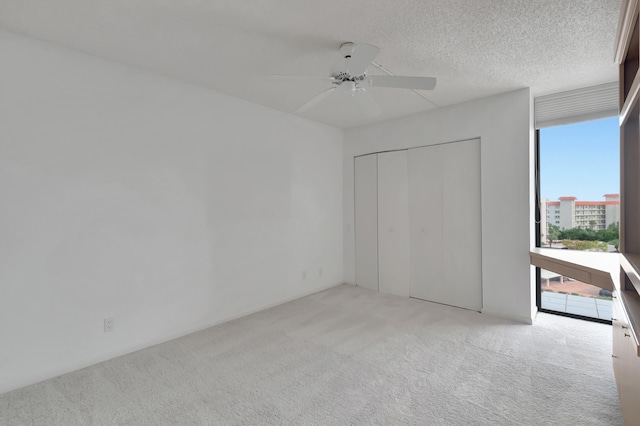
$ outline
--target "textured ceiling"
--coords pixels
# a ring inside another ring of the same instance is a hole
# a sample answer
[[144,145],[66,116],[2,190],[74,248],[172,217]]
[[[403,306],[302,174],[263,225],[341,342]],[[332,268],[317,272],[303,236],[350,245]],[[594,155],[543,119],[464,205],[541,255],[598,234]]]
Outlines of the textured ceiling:
[[[381,106],[384,114],[374,118],[366,116],[346,93],[340,93],[301,115],[311,119],[344,128],[409,114],[520,88],[531,87],[535,96],[617,80],[617,69],[613,61],[614,40],[621,0],[317,0],[0,0],[0,28],[31,36],[91,54],[156,72],[277,109],[290,112],[330,85],[320,82],[289,82],[267,80],[269,74],[328,75],[340,69],[339,45],[345,41],[364,42],[381,47],[377,62],[396,75],[437,76],[438,84],[434,91],[424,92],[429,101],[410,90],[373,88],[368,90]],[[369,74],[382,73],[371,66]]]

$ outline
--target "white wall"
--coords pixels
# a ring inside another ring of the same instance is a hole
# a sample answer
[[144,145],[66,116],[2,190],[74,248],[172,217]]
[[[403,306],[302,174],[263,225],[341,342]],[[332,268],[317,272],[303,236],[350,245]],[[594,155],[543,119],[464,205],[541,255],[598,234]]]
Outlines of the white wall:
[[481,172],[483,312],[530,323],[536,311],[528,253],[532,246],[530,181],[532,124],[531,117],[531,97],[529,88],[479,100],[349,130],[345,132],[344,160],[345,254],[345,282],[354,283],[353,182],[353,156],[394,149],[416,147],[481,137]]
[[[168,339],[343,282],[342,131],[193,86],[5,32],[0,32],[0,252],[0,393]],[[115,317],[115,331],[103,334],[103,318]]]

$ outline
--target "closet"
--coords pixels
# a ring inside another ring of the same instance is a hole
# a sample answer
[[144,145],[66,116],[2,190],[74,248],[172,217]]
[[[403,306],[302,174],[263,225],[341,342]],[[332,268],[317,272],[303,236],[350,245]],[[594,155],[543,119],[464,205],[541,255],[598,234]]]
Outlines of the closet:
[[475,310],[482,309],[481,251],[480,160],[480,139],[396,151],[371,154],[355,158],[355,213],[356,285],[390,294],[413,297]]

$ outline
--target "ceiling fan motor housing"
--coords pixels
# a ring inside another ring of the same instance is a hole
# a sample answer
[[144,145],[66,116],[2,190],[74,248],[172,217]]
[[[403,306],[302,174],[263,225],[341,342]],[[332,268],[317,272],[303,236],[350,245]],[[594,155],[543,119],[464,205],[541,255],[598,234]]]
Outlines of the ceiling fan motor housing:
[[355,48],[355,43],[349,42],[345,42],[347,43],[343,43],[340,47],[340,52],[342,56],[346,59],[351,58],[351,56]]

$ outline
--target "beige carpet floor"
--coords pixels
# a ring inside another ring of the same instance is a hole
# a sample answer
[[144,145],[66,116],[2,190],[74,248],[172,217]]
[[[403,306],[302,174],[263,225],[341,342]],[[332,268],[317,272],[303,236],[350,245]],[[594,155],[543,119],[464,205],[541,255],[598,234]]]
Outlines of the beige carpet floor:
[[617,425],[622,423],[611,363],[611,326],[540,314],[532,327],[468,311],[412,299],[384,295],[345,285],[31,386],[0,396],[0,425],[366,425]]

